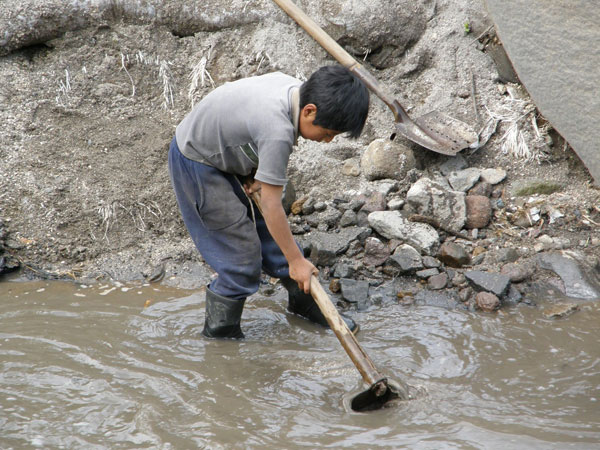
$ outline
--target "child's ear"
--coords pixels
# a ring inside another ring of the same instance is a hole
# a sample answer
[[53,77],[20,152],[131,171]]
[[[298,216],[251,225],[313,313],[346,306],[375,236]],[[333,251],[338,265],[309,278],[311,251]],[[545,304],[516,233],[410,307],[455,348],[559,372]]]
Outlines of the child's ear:
[[315,104],[309,103],[303,107],[301,111],[301,115],[308,118],[312,116],[316,116],[317,108]]

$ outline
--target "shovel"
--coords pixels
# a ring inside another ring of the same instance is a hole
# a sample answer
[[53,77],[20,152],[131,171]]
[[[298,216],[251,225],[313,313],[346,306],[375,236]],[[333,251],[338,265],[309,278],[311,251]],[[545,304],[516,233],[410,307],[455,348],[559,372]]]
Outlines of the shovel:
[[399,102],[384,91],[376,79],[333,39],[297,6],[290,0],[273,0],[331,55],[342,65],[353,73],[390,108],[394,115],[397,132],[412,141],[428,149],[441,154],[454,156],[461,150],[468,147],[477,141],[477,135],[463,122],[436,111],[429,112],[413,121]]
[[393,400],[407,400],[409,396],[407,387],[396,382],[390,381],[378,371],[369,357],[362,348],[351,331],[345,323],[317,278],[313,275],[311,279],[311,294],[331,328],[361,375],[368,388],[364,391],[354,395],[349,401],[349,405],[352,410],[359,412],[365,412],[380,409]]
[[[355,412],[365,412],[380,409],[393,400],[405,400],[409,398],[408,389],[405,385],[389,380],[378,371],[369,357],[359,344],[356,338],[342,318],[315,275],[311,276],[310,292],[322,313],[344,349],[360,373],[368,389],[352,396],[349,400],[349,407]],[[260,202],[260,195],[257,191],[251,194],[251,196],[258,209],[262,213]]]

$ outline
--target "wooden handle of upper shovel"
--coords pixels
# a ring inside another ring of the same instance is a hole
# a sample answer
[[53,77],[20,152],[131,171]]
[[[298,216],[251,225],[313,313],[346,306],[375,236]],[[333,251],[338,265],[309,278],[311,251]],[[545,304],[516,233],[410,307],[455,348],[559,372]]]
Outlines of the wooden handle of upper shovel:
[[342,65],[354,73],[373,92],[390,108],[394,115],[397,122],[409,121],[411,120],[406,112],[400,103],[383,90],[377,79],[371,74],[347,52],[332,38],[312,19],[290,0],[272,0],[293,19],[312,37],[332,56]]
[[341,64],[345,67],[351,70],[355,65],[359,65],[353,57],[348,53],[332,38],[312,19],[290,0],[273,0],[282,9],[293,19],[311,36],[332,56]]
[[380,381],[383,377],[378,371],[371,360],[362,348],[342,318],[334,305],[317,278],[314,274],[311,278],[311,294],[334,333],[361,374],[365,382],[371,386],[378,381]]

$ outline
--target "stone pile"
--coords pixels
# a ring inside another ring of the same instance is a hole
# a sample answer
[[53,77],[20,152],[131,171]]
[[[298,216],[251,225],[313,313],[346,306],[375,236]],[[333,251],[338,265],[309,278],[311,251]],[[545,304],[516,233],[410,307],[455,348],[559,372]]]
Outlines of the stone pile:
[[[359,165],[346,174],[364,173],[369,181],[367,190],[346,192],[337,198],[322,200],[312,196],[302,197],[291,204],[289,218],[292,230],[314,264],[320,269],[322,278],[330,280],[330,290],[360,309],[368,308],[372,303],[390,301],[494,312],[504,305],[515,305],[523,300],[518,286],[531,278],[538,269],[551,269],[561,266],[550,257],[532,258],[537,253],[564,247],[552,238],[547,237],[534,242],[532,249],[504,248],[489,227],[495,221],[512,215],[503,198],[505,173],[503,169],[468,167],[462,156],[449,159],[434,170],[425,172],[415,168],[415,160],[410,151],[399,144],[374,142],[363,155]],[[586,285],[586,298],[600,297],[600,286],[592,288]],[[529,221],[521,224],[511,221],[513,227],[533,226],[536,222],[528,210]],[[545,218],[558,217],[560,213],[547,210]],[[386,157],[385,152],[392,154],[393,158]]]

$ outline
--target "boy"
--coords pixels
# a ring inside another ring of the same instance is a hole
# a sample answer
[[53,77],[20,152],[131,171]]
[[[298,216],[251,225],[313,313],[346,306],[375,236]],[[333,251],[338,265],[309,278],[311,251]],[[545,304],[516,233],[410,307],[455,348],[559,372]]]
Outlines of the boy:
[[[215,338],[243,338],[240,321],[245,299],[258,290],[262,268],[268,275],[281,279],[289,298],[288,310],[323,326],[329,326],[310,294],[310,276],[318,272],[314,265],[306,259],[293,238],[281,200],[289,156],[299,136],[319,142],[330,142],[337,134],[346,133],[353,139],[360,135],[368,114],[369,94],[364,84],[349,71],[341,66],[327,66],[319,69],[304,83],[281,73],[272,73],[224,84],[207,95],[179,124],[169,150],[169,172],[183,220],[197,248],[207,263],[219,274],[207,287],[205,324],[202,335]],[[262,215],[252,204],[247,196],[260,190]],[[354,332],[358,327],[350,318],[343,318]]]

